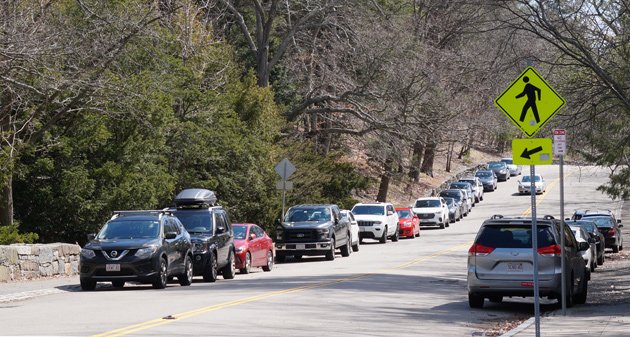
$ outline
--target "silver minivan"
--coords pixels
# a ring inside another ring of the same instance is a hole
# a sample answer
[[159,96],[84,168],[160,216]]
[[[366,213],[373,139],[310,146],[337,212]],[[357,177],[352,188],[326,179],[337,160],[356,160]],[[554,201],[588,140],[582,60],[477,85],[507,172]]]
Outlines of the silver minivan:
[[[468,264],[467,281],[469,304],[471,308],[482,308],[486,297],[492,302],[499,303],[506,297],[533,297],[533,263],[531,218],[513,217],[509,219],[498,214],[483,223],[468,254]],[[586,301],[589,273],[581,253],[589,248],[588,242],[577,242],[569,226],[549,215],[537,220],[537,229],[539,272],[539,296],[561,300],[561,257],[560,238],[561,232],[565,237],[565,266],[567,290],[567,307],[575,303],[582,304]]]

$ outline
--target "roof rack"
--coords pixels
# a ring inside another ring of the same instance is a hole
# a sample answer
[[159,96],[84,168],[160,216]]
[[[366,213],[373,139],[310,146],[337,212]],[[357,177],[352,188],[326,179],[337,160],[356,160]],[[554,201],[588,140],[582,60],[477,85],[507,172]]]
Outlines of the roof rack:
[[544,218],[542,219],[548,220],[552,220],[556,218],[550,215],[546,215],[542,217]]
[[190,189],[186,189],[182,191],[176,196],[174,201],[176,206],[179,208],[183,206],[196,206],[205,208],[210,207],[217,206],[217,199],[216,194],[212,191],[205,189],[192,188]]
[[111,219],[115,219],[120,217],[131,216],[153,215],[157,215],[161,217],[161,216],[167,214],[172,216],[172,212],[165,209],[162,210],[136,210],[114,211],[112,216]]
[[490,219],[503,219],[504,217],[505,216],[498,214],[494,214],[496,215],[492,215]]

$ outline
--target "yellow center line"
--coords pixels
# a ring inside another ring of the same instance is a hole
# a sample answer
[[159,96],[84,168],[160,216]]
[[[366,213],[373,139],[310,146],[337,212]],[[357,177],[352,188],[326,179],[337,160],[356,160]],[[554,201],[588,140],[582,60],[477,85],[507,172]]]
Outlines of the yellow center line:
[[467,243],[450,247],[435,253],[429,256],[424,256],[389,269],[383,269],[373,273],[364,273],[349,277],[328,281],[266,293],[254,296],[221,303],[171,315],[172,319],[165,319],[159,318],[121,328],[108,331],[100,334],[94,335],[91,337],[113,337],[125,335],[163,325],[209,312],[223,309],[247,303],[259,301],[273,297],[332,285],[351,281],[364,278],[375,275],[380,272],[396,269],[402,269],[419,263],[424,262],[449,253],[467,247],[471,243]]
[[[541,196],[536,198],[536,207],[537,207],[544,201],[546,197],[549,193],[555,186],[559,184],[560,178],[556,178],[548,185],[545,191]],[[523,217],[531,215],[532,207],[531,209],[531,206],[521,214]],[[570,172],[565,174],[565,178],[567,178],[571,176],[574,172]]]

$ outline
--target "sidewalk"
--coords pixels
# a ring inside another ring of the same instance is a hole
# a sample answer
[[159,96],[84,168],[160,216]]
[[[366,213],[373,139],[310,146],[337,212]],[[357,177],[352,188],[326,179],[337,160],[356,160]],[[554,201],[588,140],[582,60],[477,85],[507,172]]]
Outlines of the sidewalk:
[[40,296],[66,292],[71,291],[78,291],[80,288],[78,275],[76,276],[63,277],[14,282],[4,283],[0,283],[0,304],[18,300],[24,300]]

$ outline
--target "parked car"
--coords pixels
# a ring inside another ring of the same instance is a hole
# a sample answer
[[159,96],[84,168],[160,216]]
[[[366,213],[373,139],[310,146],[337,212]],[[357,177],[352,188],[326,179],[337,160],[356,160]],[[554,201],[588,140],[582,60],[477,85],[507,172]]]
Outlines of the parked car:
[[461,189],[466,191],[471,200],[471,206],[475,207],[474,206],[479,200],[476,196],[471,183],[465,182],[460,182],[453,182],[449,184],[449,188],[447,189]]
[[595,223],[591,221],[585,220],[565,220],[566,223],[571,226],[579,226],[585,229],[589,234],[595,241],[597,247],[596,251],[597,253],[596,255],[597,265],[602,265],[605,260],[605,238],[604,234],[599,231]]
[[399,235],[405,237],[413,239],[420,236],[420,230],[419,223],[420,221],[417,215],[413,213],[412,208],[395,208],[399,218]]
[[367,238],[379,240],[379,242],[384,244],[389,237],[394,243],[399,240],[398,215],[395,211],[394,206],[390,203],[383,203],[377,202],[375,203],[358,203],[351,209],[357,221],[360,229],[360,240]]
[[586,217],[582,217],[582,219],[586,219],[595,223],[599,231],[604,235],[605,239],[605,247],[612,249],[613,253],[617,253],[621,250],[623,250],[623,237],[621,229],[623,225],[615,221],[614,217],[606,216],[590,216]]
[[461,189],[464,195],[464,199],[468,206],[468,212],[469,214],[472,210],[472,207],[474,207],[474,200],[472,194],[470,194],[467,190],[463,189]]
[[489,162],[487,166],[488,166],[488,169],[493,171],[496,175],[499,182],[503,181],[507,181],[510,177],[510,175],[509,170],[506,163],[499,161],[495,161],[493,162]]
[[480,170],[475,173],[475,176],[480,179],[481,183],[482,181],[484,191],[492,191],[496,190],[498,181],[498,179],[494,171],[490,170]]
[[459,178],[459,182],[466,182],[471,184],[472,190],[475,197],[475,202],[479,202],[483,200],[484,193],[484,189],[483,184],[479,178],[477,177],[464,177],[460,179]]
[[88,236],[89,241],[81,251],[79,264],[80,278],[80,285],[82,290],[94,290],[98,282],[110,281],[115,288],[122,288],[127,281],[145,283],[151,283],[156,290],[166,288],[169,277],[176,276],[181,286],[187,286],[192,283],[193,273],[193,262],[192,245],[190,236],[178,219],[169,212],[165,211],[117,211],[96,235],[92,234]]
[[[531,194],[531,175],[523,175],[521,179],[518,183],[518,190],[519,194]],[[541,194],[545,192],[546,188],[544,178],[540,175],[534,175],[534,179],[536,194]]]
[[304,255],[311,256],[324,255],[327,260],[334,260],[336,250],[340,248],[342,257],[348,257],[352,253],[351,242],[351,231],[350,222],[346,219],[341,217],[339,206],[332,204],[310,204],[306,205],[297,205],[289,208],[283,221],[276,220],[276,256],[278,261],[283,261],[288,255],[299,259]]
[[605,216],[609,217],[616,223],[621,223],[621,220],[617,219],[616,218],[614,214],[611,210],[586,210],[582,211],[576,210],[573,215],[572,218],[574,220],[582,220],[580,219],[588,220],[584,218],[599,216]]
[[467,216],[470,212],[470,207],[469,200],[463,190],[455,189],[450,189],[448,190],[444,190],[439,193],[439,196],[444,198],[448,197],[453,198],[461,205],[462,209],[462,214],[463,216]]
[[453,223],[461,220],[463,216],[462,213],[463,206],[456,201],[456,199],[449,197],[444,197],[444,199],[447,203],[447,204],[449,211],[449,219],[451,223]]
[[348,219],[349,223],[350,221],[352,241],[351,239],[352,245],[352,249],[355,253],[359,251],[360,241],[359,233],[360,229],[359,228],[358,223],[350,210],[341,210],[340,213],[342,218]]
[[589,244],[589,249],[582,251],[582,256],[585,261],[585,266],[590,272],[594,271],[597,265],[595,257],[597,248],[595,244],[595,240],[589,236],[589,235],[582,227],[578,226],[570,226],[571,229],[575,237],[578,242],[585,242]]
[[[495,215],[483,223],[468,253],[467,286],[468,290],[469,306],[473,308],[481,308],[486,297],[492,302],[501,302],[505,296],[516,296],[520,297],[533,296],[533,265],[531,219],[527,217],[506,217]],[[540,296],[561,301],[561,260],[560,235],[564,235],[565,245],[565,267],[567,292],[566,303],[569,307],[574,303],[582,304],[586,302],[589,273],[581,253],[591,247],[585,242],[578,242],[568,226],[550,216],[537,219],[537,230]]]
[[224,279],[233,279],[236,273],[235,262],[234,234],[228,214],[222,207],[217,204],[217,197],[213,191],[193,188],[183,190],[176,196],[174,201],[175,207],[169,209],[181,222],[190,234],[193,246],[194,262],[193,266],[194,276],[201,275],[206,282],[216,282],[219,271]]
[[272,271],[274,261],[274,245],[272,240],[262,228],[255,224],[233,224],[235,252],[236,257],[235,268],[240,270],[240,273],[245,274],[250,273],[251,269],[257,267],[261,267],[266,272]]
[[412,210],[418,217],[420,221],[419,226],[438,226],[442,229],[449,226],[450,221],[449,218],[449,211],[445,200],[441,197],[428,197],[416,199]]
[[513,163],[513,158],[509,157],[505,158],[502,158],[501,161],[505,163],[507,165],[510,175],[513,176],[521,175],[522,171],[522,167]]

